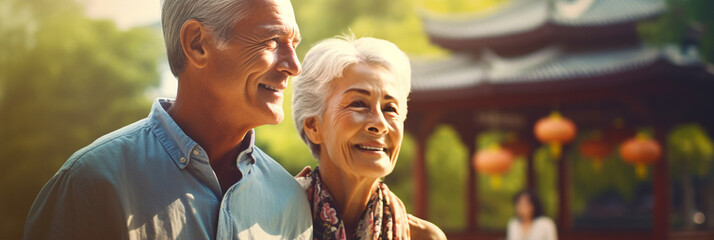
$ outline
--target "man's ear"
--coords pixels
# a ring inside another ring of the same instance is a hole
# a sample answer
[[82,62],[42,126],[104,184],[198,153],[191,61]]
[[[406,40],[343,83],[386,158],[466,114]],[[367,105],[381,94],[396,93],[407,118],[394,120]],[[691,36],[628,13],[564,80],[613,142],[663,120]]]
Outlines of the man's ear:
[[191,64],[198,68],[202,68],[206,65],[209,53],[208,46],[210,37],[206,28],[198,20],[190,19],[183,24],[180,33],[180,40],[182,48],[187,60],[185,64]]
[[309,140],[315,144],[323,144],[322,140],[321,133],[318,126],[316,117],[310,117],[306,119],[305,120],[303,124],[303,129],[305,132]]

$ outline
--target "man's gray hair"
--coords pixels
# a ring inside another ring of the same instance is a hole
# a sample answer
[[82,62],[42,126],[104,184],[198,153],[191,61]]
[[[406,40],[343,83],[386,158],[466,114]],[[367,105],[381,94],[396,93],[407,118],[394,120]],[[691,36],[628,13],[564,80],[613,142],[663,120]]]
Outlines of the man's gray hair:
[[318,43],[309,50],[303,61],[303,72],[294,79],[292,106],[294,122],[301,138],[308,146],[314,157],[318,160],[320,153],[320,146],[309,140],[303,128],[304,123],[307,118],[320,116],[324,110],[332,81],[342,76],[346,68],[353,64],[360,63],[376,64],[384,67],[394,75],[399,84],[401,96],[395,96],[404,102],[403,114],[407,114],[406,103],[411,86],[411,70],[409,60],[406,54],[399,49],[396,45],[388,41],[369,37],[357,39],[347,36],[342,36],[324,40]]
[[161,20],[169,64],[173,75],[177,77],[184,70],[186,58],[183,51],[180,40],[180,32],[182,27],[185,22],[191,19],[195,19],[201,22],[211,33],[215,39],[219,48],[224,48],[230,41],[233,33],[232,29],[236,23],[248,13],[249,1],[245,0],[162,0],[162,9]]

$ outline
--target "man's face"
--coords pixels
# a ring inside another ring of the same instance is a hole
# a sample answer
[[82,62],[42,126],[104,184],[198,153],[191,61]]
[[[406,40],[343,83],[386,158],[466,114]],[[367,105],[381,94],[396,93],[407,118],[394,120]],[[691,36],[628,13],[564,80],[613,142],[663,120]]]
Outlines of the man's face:
[[288,84],[288,77],[299,75],[301,68],[295,50],[300,38],[299,31],[290,2],[286,0],[263,0],[252,2],[248,14],[233,27],[233,36],[224,49],[220,49],[208,59],[207,70],[208,76],[204,77],[206,87],[210,90],[214,102],[209,104],[224,116],[220,117],[229,125],[235,125],[237,118],[249,125],[240,127],[254,127],[266,124],[276,124],[281,122],[284,117],[282,106],[284,97],[283,92]]

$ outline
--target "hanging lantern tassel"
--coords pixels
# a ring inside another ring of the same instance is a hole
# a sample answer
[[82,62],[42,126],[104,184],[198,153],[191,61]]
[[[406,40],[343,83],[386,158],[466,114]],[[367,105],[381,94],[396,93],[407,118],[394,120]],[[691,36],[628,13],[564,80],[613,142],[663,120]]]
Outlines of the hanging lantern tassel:
[[562,153],[562,144],[559,142],[553,141],[548,144],[551,155],[557,160],[561,158],[560,157]]
[[502,175],[500,174],[492,174],[490,178],[491,187],[494,189],[500,189],[500,188],[502,184]]
[[595,171],[595,172],[600,173],[600,172],[602,168],[602,163],[603,159],[601,158],[593,158],[592,160],[592,164]]
[[635,165],[635,169],[637,178],[641,180],[646,179],[648,175],[648,170],[647,165],[646,165],[643,163],[638,163],[636,164]]

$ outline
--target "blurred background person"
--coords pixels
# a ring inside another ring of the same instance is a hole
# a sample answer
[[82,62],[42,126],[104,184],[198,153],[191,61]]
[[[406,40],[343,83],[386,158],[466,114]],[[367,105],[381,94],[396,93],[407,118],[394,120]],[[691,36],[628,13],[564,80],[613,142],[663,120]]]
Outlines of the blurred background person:
[[514,202],[516,213],[516,217],[511,219],[508,224],[507,231],[507,240],[557,240],[557,233],[555,225],[551,219],[544,215],[540,199],[532,190],[523,190],[515,195],[513,202]]

